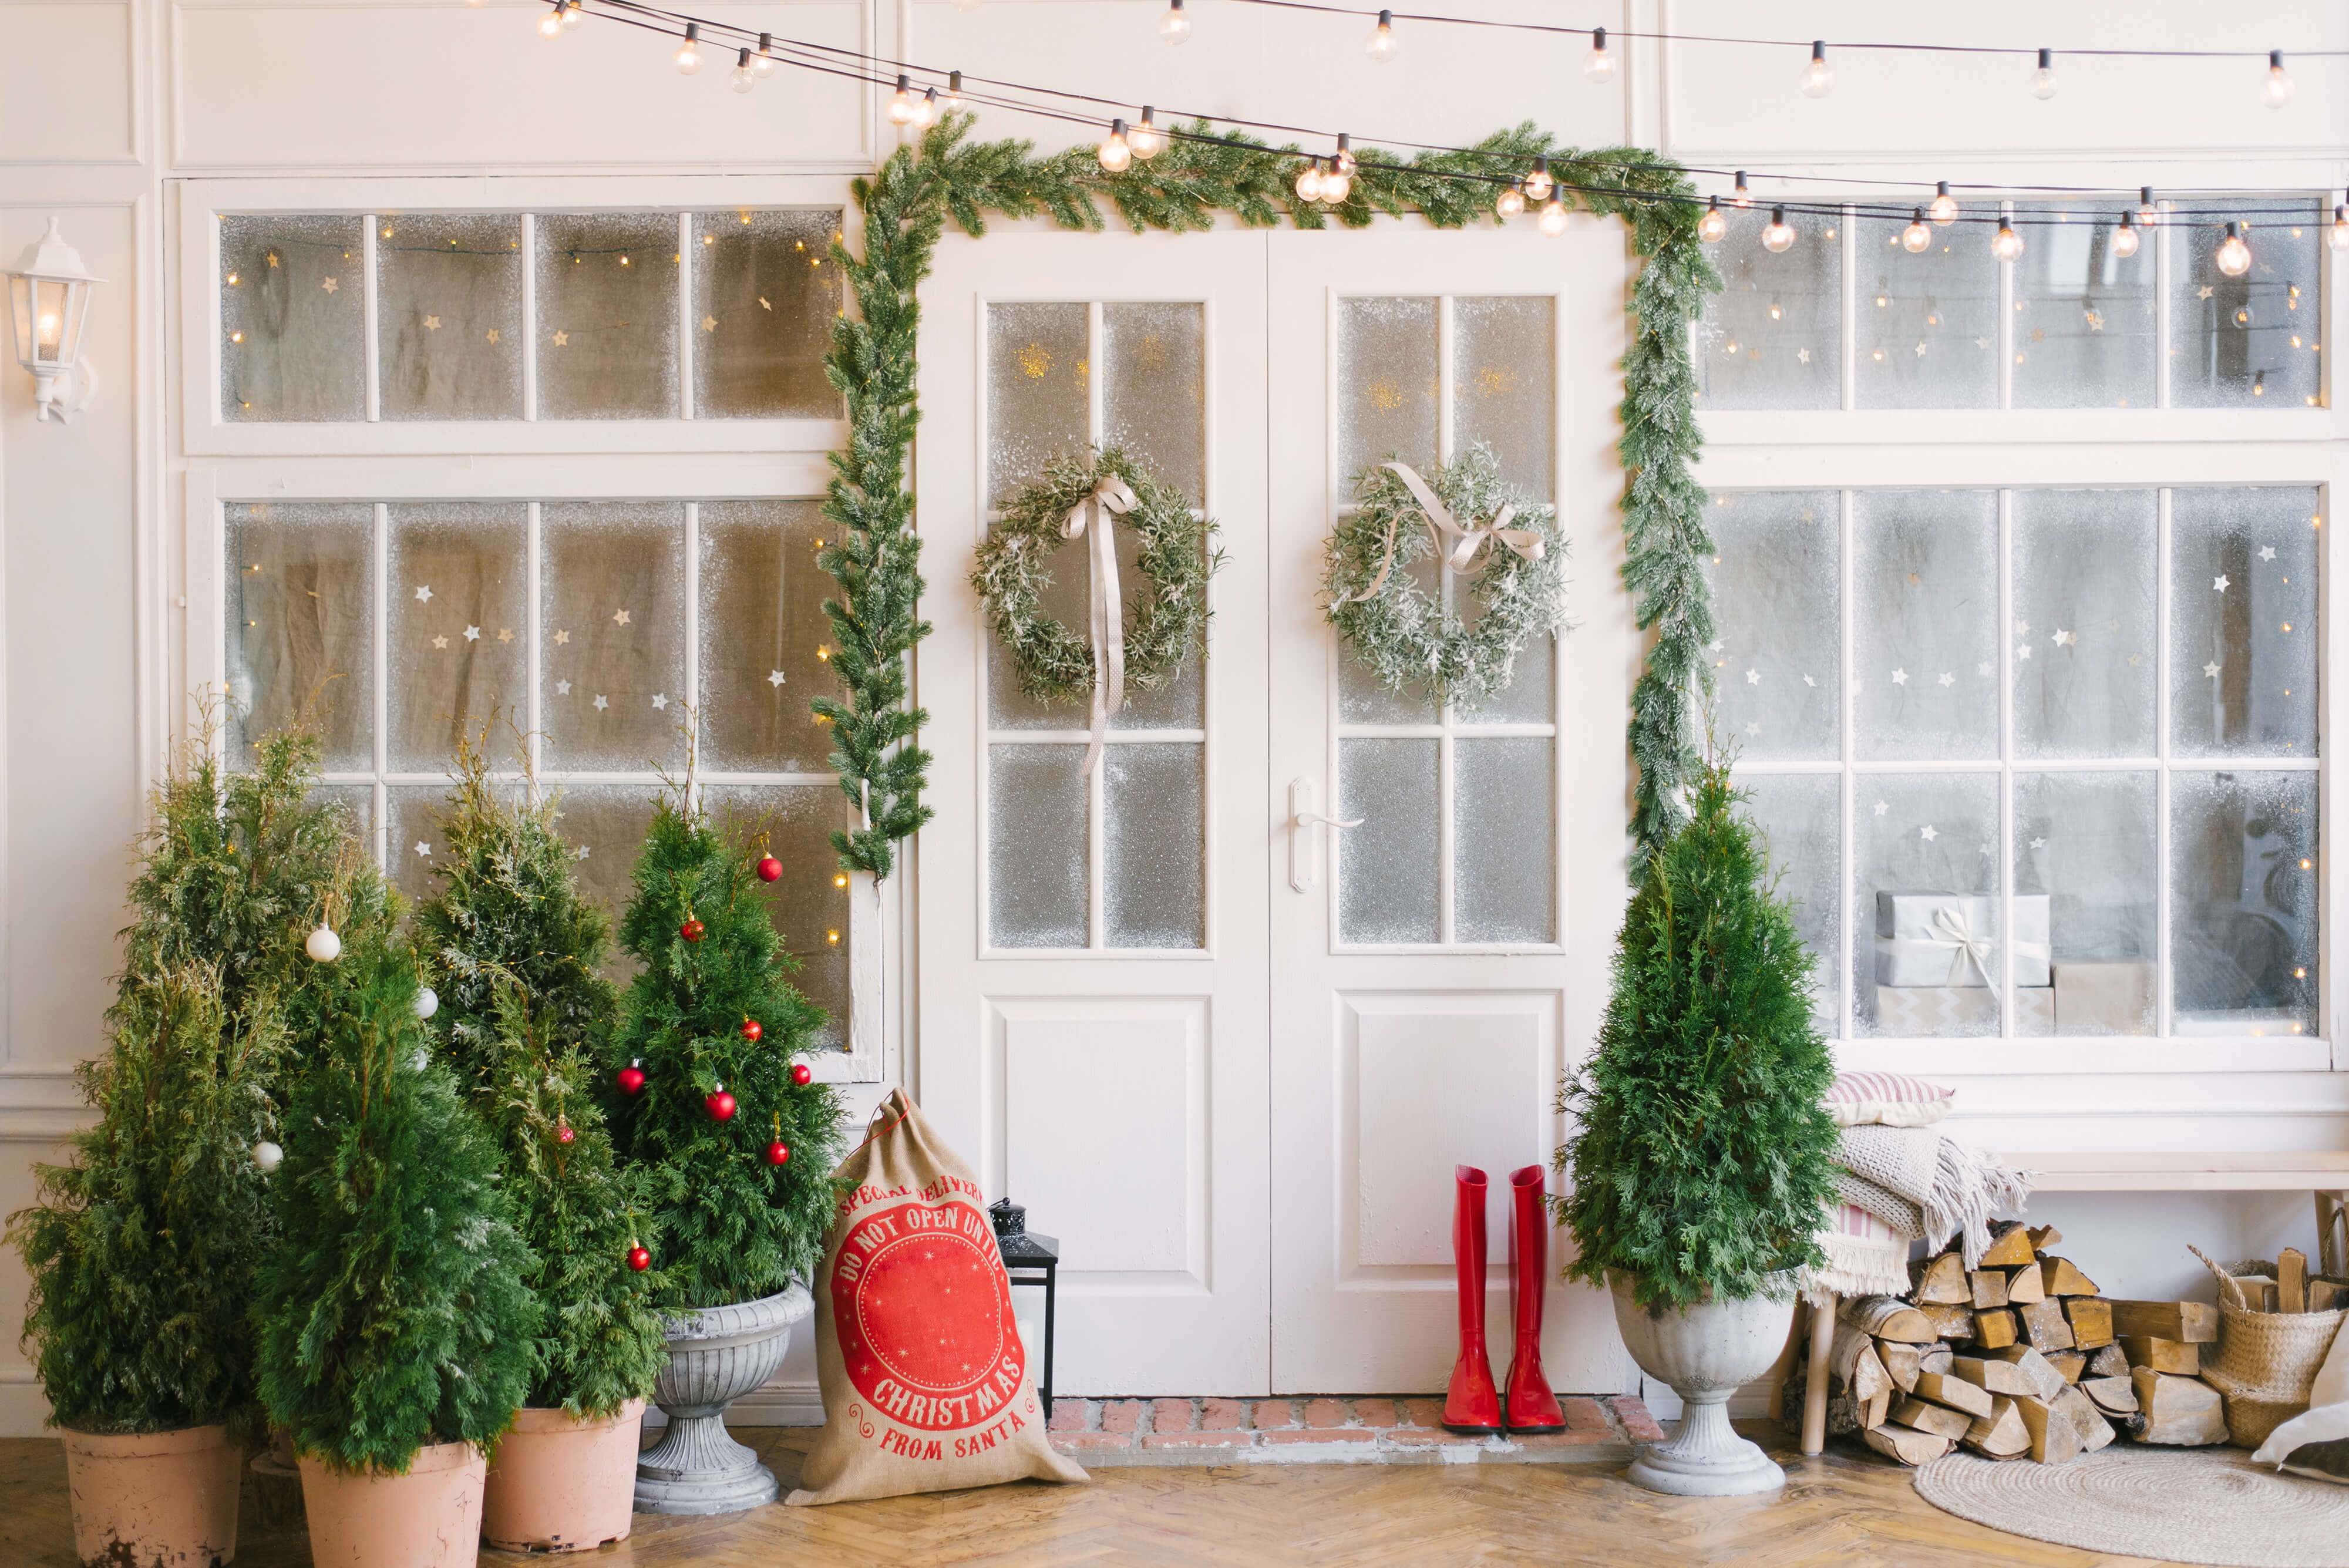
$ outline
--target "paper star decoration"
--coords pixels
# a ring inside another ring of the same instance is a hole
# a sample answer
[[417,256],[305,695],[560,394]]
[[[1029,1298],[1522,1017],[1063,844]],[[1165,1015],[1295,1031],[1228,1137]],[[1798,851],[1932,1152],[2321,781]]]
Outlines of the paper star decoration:
[[465,640],[471,642],[479,640],[482,630],[480,627],[469,625],[465,628],[462,635]]
[[2259,553],[2261,561],[2273,561],[2276,556],[2276,549],[2271,545],[2261,546]]
[[1758,736],[1760,730],[1759,721],[1749,721],[1746,727],[1748,735]]
[[415,590],[414,598],[420,603],[429,603],[433,597],[432,591],[429,586],[419,586]]
[[1915,346],[1914,352],[1916,356],[1921,358],[1926,354],[1928,346],[1924,340],[1920,339]]
[[625,608],[617,608],[612,618],[616,624],[625,626],[630,623],[630,612]]
[[2214,591],[2223,594],[2230,585],[2230,579],[2226,576],[2222,574],[2214,578],[2212,585]]
[[486,335],[486,341],[492,345],[499,343],[501,339],[501,333],[499,329],[493,327],[487,330]]
[[1947,688],[1954,685],[1956,678],[1953,672],[1944,671],[1938,676],[1938,684],[1943,688]]
[[771,311],[772,307],[769,300],[764,296],[760,296],[758,302],[762,309]]
[[2199,286],[2197,297],[2200,299],[2209,299],[2213,297],[2213,286],[2206,285]]
[[432,853],[430,846],[425,841],[419,840],[413,846],[413,853],[419,857],[429,858]]
[[2221,668],[2220,664],[2215,661],[2206,663],[2203,667],[2203,672],[2207,678],[2215,680],[2219,677]]
[[590,847],[583,844],[576,848],[576,859],[583,861],[590,857]]
[[771,687],[779,688],[785,683],[785,673],[780,670],[771,670],[767,680]]
[[569,336],[566,330],[557,330],[553,336],[552,342],[556,348],[567,346]]
[[1757,669],[1750,668],[1745,673],[1745,679],[1748,684],[1754,686],[1758,686],[1761,678]]
[[1978,676],[1986,678],[1992,676],[1993,672],[1993,667],[1990,661],[1985,660],[1978,663],[1976,668]]
[[2054,633],[2051,640],[2057,646],[2076,646],[2078,634],[2075,631],[2059,628]]
[[1873,814],[1879,817],[1886,815],[1889,810],[1889,802],[1880,800],[1873,804]]
[[2016,624],[2016,634],[2018,638],[2026,638],[2030,635],[2031,628],[2027,621],[2018,620]]
[[337,279],[332,276],[328,276],[323,279],[322,286],[324,291],[331,295],[336,292],[339,286]]
[[1811,350],[1806,347],[1798,349],[1797,353],[1798,362],[1806,364],[1810,363]]
[[440,318],[436,315],[428,315],[424,319],[423,326],[427,331],[436,331],[440,329],[441,325]]
[[2091,332],[2103,332],[2105,325],[2105,320],[2101,313],[2093,310],[2085,311],[2085,321]]
[[657,711],[665,710],[667,700],[664,693],[655,693],[650,700],[652,707]]
[[701,324],[703,330],[707,333],[714,332],[718,324],[714,316],[705,316]]
[[1809,688],[1816,688],[1816,682],[1814,677],[1806,673],[1802,678],[1805,685]]
[[558,646],[567,644],[571,635],[567,629],[559,629],[554,633],[554,641]]
[[449,639],[444,635],[436,635],[431,640],[433,648],[437,649],[445,649],[449,645]]
[[2030,842],[2030,847],[2034,850],[2044,850],[2048,841],[2044,837],[2033,837]]
[[501,628],[497,636],[497,640],[502,643],[512,643],[514,635],[510,628]]
[[606,711],[609,705],[606,696],[599,693],[594,699],[593,705],[597,711]]
[[570,694],[572,683],[566,680],[561,680],[556,682],[555,690],[559,696],[566,696]]
[[1896,668],[1891,673],[1891,680],[1895,685],[1905,685],[1909,679],[1908,672],[1903,669]]
[[1938,831],[1932,825],[1927,825],[1920,828],[1920,838],[1927,842],[1932,842],[1938,839]]
[[2028,660],[2032,656],[2033,650],[2032,645],[2024,644],[2018,649],[2017,658]]

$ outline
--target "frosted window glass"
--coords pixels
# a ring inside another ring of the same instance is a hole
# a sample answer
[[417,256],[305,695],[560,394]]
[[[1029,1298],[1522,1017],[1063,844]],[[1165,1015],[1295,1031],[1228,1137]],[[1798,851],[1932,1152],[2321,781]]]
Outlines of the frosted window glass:
[[1556,301],[1550,296],[1460,296],[1453,303],[1454,452],[1464,453],[1479,442],[1488,445],[1498,459],[1502,477],[1540,501],[1551,501],[1555,493],[1555,365]]
[[2045,895],[2049,900],[2049,933],[2056,989],[2054,1012],[2030,1010],[2017,1015],[2017,1034],[2148,1034],[2154,1032],[2152,967],[2157,949],[2157,807],[2154,773],[2066,772],[2015,775],[2013,861],[2016,895]]
[[[1339,677],[1339,707],[1341,722],[1369,724],[1434,723],[1440,716],[1433,695],[1418,684],[1407,684],[1401,691],[1390,690],[1358,660],[1343,640],[1330,633]],[[1433,555],[1396,565],[1395,571],[1408,573],[1424,594],[1433,598],[1444,592],[1442,564]],[[1555,709],[1545,709],[1538,717],[1549,720]]]
[[[1466,722],[1549,722],[1555,721],[1557,639],[1553,634],[1527,639],[1511,659],[1509,685],[1480,702],[1459,704],[1454,716]],[[1454,581],[1465,604],[1464,622],[1472,627],[1482,618],[1483,610],[1466,595],[1463,582],[1455,574]]]
[[700,625],[701,736],[705,758],[713,768],[740,771],[828,772],[832,737],[809,709],[814,696],[836,694],[838,684],[825,658],[833,634],[821,606],[836,587],[816,562],[827,527],[815,501],[756,500],[700,503]]
[[441,890],[442,878],[435,874],[450,858],[442,828],[449,810],[449,790],[446,784],[389,786],[387,791],[388,816],[385,871],[397,888],[411,904],[433,898]]
[[527,724],[527,507],[520,504],[399,504],[389,507],[388,594],[389,762],[395,771],[439,771],[454,761],[459,741],[488,734],[488,753],[493,759],[507,756]]
[[2011,394],[2017,408],[2151,408],[2157,401],[2156,244],[2146,243],[2127,260],[2113,254],[2111,243],[2120,218],[2133,204],[2097,206],[2072,202],[2043,207],[2019,206],[2014,220],[2026,246],[2014,269],[2014,361]]
[[762,842],[785,867],[777,884],[759,886],[782,947],[798,963],[791,983],[823,1009],[828,1018],[816,1038],[821,1049],[845,1049],[851,998],[851,900],[858,889],[839,884],[838,857],[829,840],[832,830],[846,826],[845,801],[834,785],[827,784],[780,787],[707,786],[703,793],[705,808],[731,841],[750,847]]
[[1439,442],[1438,302],[1433,298],[1368,297],[1340,300],[1338,313],[1336,384],[1340,493],[1350,501],[1361,475],[1378,463],[1396,456],[1423,471],[1436,462]]
[[650,783],[636,784],[565,784],[554,785],[559,815],[557,831],[574,857],[574,876],[584,896],[601,906],[612,918],[616,925],[613,956],[605,971],[622,985],[639,969],[636,961],[618,948],[616,927],[634,895],[633,873],[662,791]]
[[1839,219],[1807,215],[1793,219],[1797,239],[1786,252],[1773,254],[1760,242],[1770,215],[1766,208],[1723,209],[1729,232],[1711,251],[1723,279],[1723,291],[1708,298],[1696,336],[1697,401],[1699,408],[1817,410],[1841,407],[1840,358],[1842,245]]
[[514,215],[403,215],[378,219],[378,253],[380,410],[382,419],[511,420],[522,418],[523,340],[522,220]]
[[1194,505],[1205,504],[1206,483],[1204,306],[1197,303],[1149,303],[1107,304],[1102,306],[1103,353],[1106,368],[1103,393],[1104,439],[1190,498]]
[[2028,757],[2151,756],[2156,748],[2156,563],[2158,504],[2154,491],[2023,490],[2012,493],[2014,735],[2017,754]]
[[259,738],[307,719],[318,730],[327,771],[373,770],[373,506],[363,504],[270,503],[226,505],[228,733],[232,764],[247,765]]
[[1335,837],[1340,884],[1340,940],[1349,943],[1433,942],[1438,940],[1438,743],[1435,740],[1350,739],[1340,741],[1340,800],[1335,816],[1363,819],[1360,827],[1323,830]]
[[1088,444],[1090,356],[1087,306],[1076,303],[994,305],[988,307],[987,437],[991,504],[999,507],[1041,474],[1048,462],[1058,457],[1082,455]]
[[362,220],[356,216],[227,215],[220,219],[222,416],[227,421],[356,421],[365,419],[365,269]]
[[1858,755],[1869,759],[1959,759],[1995,757],[1998,750],[1996,502],[1988,491],[1874,491],[1857,495],[1854,679]]
[[1555,742],[1548,738],[1462,739],[1456,742],[1454,761],[1454,936],[1463,942],[1548,942],[1556,940]]
[[695,394],[696,411],[703,418],[766,417],[841,418],[841,399],[826,379],[824,360],[843,300],[843,273],[830,254],[841,213],[830,209],[694,213]]
[[1841,948],[1841,777],[1837,774],[1778,774],[1739,778],[1738,784],[1746,796],[1741,810],[1760,832],[1778,894],[1792,901],[1796,930],[1812,953],[1813,1018],[1830,1037],[1840,1033],[1840,993],[1834,961]]
[[682,760],[685,711],[684,507],[672,503],[547,503],[541,511],[544,570],[541,709],[546,766],[555,769],[640,771]]
[[[2226,220],[2179,221],[2171,231],[2171,400],[2177,407],[2301,408],[2315,404],[2320,385],[2322,243],[2328,222],[2313,205],[2301,222],[2265,217],[2248,223],[2244,237],[2253,261],[2243,277],[2228,277],[2215,263]],[[2287,203],[2280,197],[2252,197],[2243,202],[2249,210],[2271,212]],[[2198,212],[2218,212],[2225,203],[2221,199],[2198,198],[2192,202]]]
[[349,832],[371,861],[376,857],[374,787],[371,784],[318,784],[311,789],[310,798],[315,802],[331,805],[342,813]]
[[[1879,892],[1996,896],[1999,890],[1998,779],[1994,774],[1863,774],[1856,780],[1854,835],[1858,879],[1853,908],[1852,958],[1857,1033],[1863,1036],[1956,1036],[1997,1034],[2000,1027],[1994,988],[1950,986],[1954,997],[1902,999],[1950,1004],[1916,1023],[1898,1021],[1920,1015],[1897,1012],[1895,999],[1880,995],[1877,980],[1878,896]],[[1991,975],[2002,973],[1995,898],[1974,932],[1992,942],[1984,959]]]
[[1104,908],[1106,945],[1114,948],[1197,949],[1205,943],[1203,747],[1184,742],[1111,745],[1104,755]]
[[2317,752],[2319,628],[2317,618],[2318,497],[2313,488],[2178,489],[2172,494],[2171,703],[2174,749],[2199,756],[2314,756]]
[[1706,567],[1713,592],[1717,639],[1709,651],[1717,694],[1719,732],[1744,758],[1831,759],[1839,756],[1840,500],[1836,491],[1718,494],[1705,514],[1716,547]]
[[[1123,706],[1112,721],[1112,729],[1197,729],[1205,727],[1206,647],[1195,646],[1180,669],[1154,691],[1137,688],[1129,667]],[[1121,524],[1114,532],[1124,604],[1124,624],[1130,635],[1139,605],[1150,589],[1138,570],[1139,536]],[[1073,576],[1081,607],[1085,603],[1088,566],[1081,541],[1066,544],[1055,561],[1062,576]],[[1060,710],[1058,722],[1082,727],[1090,722],[1089,708],[1081,704]],[[1088,625],[1088,611],[1080,607],[1070,625],[1081,630]]]
[[543,214],[536,220],[536,344],[538,415],[543,419],[671,419],[678,414],[678,224],[674,213]]
[[1088,836],[1090,810],[1083,747],[1066,744],[999,744],[989,747],[988,831],[988,835],[989,941],[997,948],[1085,948],[1089,940]]
[[1999,269],[1982,225],[1961,223],[1933,229],[1929,250],[1911,255],[1899,243],[1909,218],[1862,218],[1857,223],[1856,386],[1858,408],[1989,408],[1998,403]]
[[2313,772],[2180,772],[2173,776],[2171,804],[2173,1033],[2292,1035],[2314,1029],[2319,955],[2317,775]]

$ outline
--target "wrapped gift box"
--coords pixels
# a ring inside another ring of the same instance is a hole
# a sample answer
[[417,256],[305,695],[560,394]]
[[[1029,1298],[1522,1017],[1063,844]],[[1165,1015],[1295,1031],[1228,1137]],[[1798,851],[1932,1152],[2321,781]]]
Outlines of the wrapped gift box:
[[[1910,1036],[1930,1036],[1995,1033],[2000,1026],[1994,990],[1981,986],[1877,986],[1877,1030],[1881,1033]],[[2056,1012],[2052,987],[2017,988],[2015,994],[2015,1034],[2046,1034],[2054,1033]]]
[[[1879,985],[1896,987],[1986,987],[1999,981],[1999,898],[1994,895],[1878,892],[1877,900],[1876,980]],[[2042,989],[2050,985],[2049,898],[2046,895],[2017,895],[2013,900],[2013,981],[2018,988]]]
[[2103,961],[2063,961],[2053,965],[2056,1033],[2064,1034],[2151,1033],[2154,1027],[2154,965],[2147,960]]

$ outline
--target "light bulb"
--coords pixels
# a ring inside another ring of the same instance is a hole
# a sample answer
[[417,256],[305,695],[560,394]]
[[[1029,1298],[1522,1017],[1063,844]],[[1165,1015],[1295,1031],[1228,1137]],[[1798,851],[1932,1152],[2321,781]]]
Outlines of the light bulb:
[[697,73],[701,62],[698,45],[699,25],[688,22],[683,41],[672,58],[679,74],[689,75]]
[[1350,148],[1350,134],[1342,132],[1338,135],[1333,166],[1337,171],[1350,177],[1358,169],[1358,162]]
[[1814,41],[1811,57],[1802,71],[1799,80],[1802,92],[1808,98],[1821,99],[1828,95],[1834,84],[1834,72],[1826,60],[1824,41]]
[[1165,146],[1164,136],[1154,125],[1153,107],[1145,106],[1139,120],[1130,130],[1127,137],[1128,146],[1134,158],[1145,161],[1156,155]]
[[1920,254],[1928,249],[1931,242],[1931,231],[1926,223],[1923,209],[1912,209],[1912,222],[1904,230],[1901,236],[1902,247],[1910,254]]
[[1782,254],[1792,246],[1795,237],[1794,229],[1785,222],[1785,209],[1782,205],[1773,207],[1771,221],[1763,232],[1762,238],[1764,248],[1774,254]]
[[772,37],[771,33],[762,32],[760,36],[760,41],[751,63],[754,73],[762,78],[772,75],[777,67],[777,62],[771,52]]
[[1169,0],[1168,7],[1160,19],[1158,30],[1162,41],[1172,46],[1179,46],[1187,42],[1191,35],[1191,23],[1185,11],[1184,0]]
[[584,14],[583,0],[572,0],[571,4],[564,9],[563,16],[563,24],[565,28],[573,27],[578,25]]
[[2036,67],[2027,78],[2027,86],[2035,98],[2044,100],[2054,97],[2060,84],[2052,65],[2052,49],[2042,48],[2038,50]]
[[2127,260],[2137,254],[2141,244],[2140,234],[2130,214],[2125,213],[2112,238],[2111,250],[2116,258]]
[[1954,222],[1960,213],[1960,206],[1951,194],[1947,182],[1938,182],[1937,194],[1926,210],[1932,222],[1939,226],[1947,226]]
[[1514,180],[1499,192],[1495,204],[1495,213],[1505,222],[1522,214],[1526,208],[1526,201],[1522,180]]
[[892,123],[900,127],[910,126],[916,114],[914,96],[911,91],[909,76],[901,73],[897,76],[895,88],[888,107],[888,117]]
[[1726,234],[1726,219],[1720,208],[1718,195],[1709,198],[1707,208],[1697,227],[1698,237],[1704,243],[1718,243]]
[[2262,87],[2262,101],[2271,109],[2283,108],[2293,96],[2294,84],[2283,63],[2282,50],[2270,51],[2268,74]]
[[2226,226],[2224,238],[2218,248],[2215,258],[2220,270],[2228,276],[2240,277],[2247,273],[2251,264],[2251,252],[2241,237],[2239,223],[2230,222]]
[[1322,179],[1319,159],[1308,159],[1299,173],[1294,184],[1295,192],[1300,200],[1310,202],[1319,201],[1322,193]]
[[1329,204],[1343,203],[1350,196],[1352,176],[1338,167],[1333,160],[1331,167],[1324,173],[1321,184],[1321,200]]
[[1752,196],[1748,184],[1745,171],[1740,170],[1735,172],[1732,194],[1733,204],[1741,208],[1751,207]]
[[750,92],[758,81],[758,75],[751,62],[750,51],[747,47],[739,50],[737,66],[730,77],[730,87],[738,94]]
[[2149,230],[2157,225],[2160,213],[2151,187],[2142,187],[2140,192],[2140,203],[2136,214],[2137,224],[2140,228]]
[[964,104],[961,90],[961,72],[957,69],[949,72],[948,85],[944,105],[946,111],[960,110]]
[[539,20],[538,30],[543,36],[551,38],[559,36],[564,29],[567,5],[559,0],[555,6]]
[[925,90],[924,97],[916,103],[912,124],[917,129],[927,129],[936,124],[941,113],[939,96],[934,86]]
[[2349,250],[2349,205],[2336,205],[2329,238],[2330,246],[2336,251]]
[[1124,136],[1125,126],[1122,119],[1112,119],[1110,133],[1099,147],[1098,157],[1102,168],[1111,173],[1123,172],[1130,167],[1133,156],[1131,147]]
[[1381,9],[1376,24],[1366,42],[1366,50],[1374,62],[1383,63],[1392,60],[1395,55],[1397,45],[1392,25],[1392,15],[1390,9]]
[[1568,225],[1568,212],[1562,201],[1554,198],[1543,206],[1537,220],[1537,227],[1544,235],[1555,237],[1564,233]]
[[1602,26],[1593,28],[1591,47],[1585,59],[1583,70],[1587,79],[1595,83],[1603,83],[1612,79],[1616,70],[1615,57],[1608,51],[1606,28]]
[[1524,179],[1525,192],[1529,201],[1541,202],[1550,195],[1556,183],[1549,171],[1546,156],[1536,159],[1534,168]]
[[2022,254],[2024,247],[2022,238],[2013,229],[2006,217],[2002,216],[1992,246],[1994,256],[2002,262],[2015,260]]

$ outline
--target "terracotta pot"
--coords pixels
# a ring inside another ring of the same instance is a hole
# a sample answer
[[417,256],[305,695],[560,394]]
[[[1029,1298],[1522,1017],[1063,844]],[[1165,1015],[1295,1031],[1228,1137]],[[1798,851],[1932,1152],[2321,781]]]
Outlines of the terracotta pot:
[[233,1561],[236,1544],[242,1449],[230,1442],[225,1426],[214,1425],[146,1434],[91,1434],[67,1429],[61,1434],[67,1457],[77,1556],[87,1564],[132,1563],[142,1568],[209,1568]]
[[584,1420],[557,1408],[523,1408],[500,1443],[488,1470],[482,1517],[482,1537],[492,1546],[512,1551],[556,1552],[586,1551],[626,1537],[631,1530],[634,1483],[645,1401],[639,1397],[609,1417]]
[[1642,1445],[1627,1478],[1650,1490],[1682,1496],[1731,1496],[1774,1490],[1785,1486],[1785,1472],[1759,1447],[1733,1432],[1727,1414],[1726,1402],[1739,1387],[1763,1376],[1773,1366],[1791,1330],[1795,1302],[1794,1279],[1785,1273],[1764,1276],[1770,1294],[1738,1300],[1706,1299],[1674,1311],[1651,1314],[1635,1301],[1636,1275],[1609,1270],[1608,1277],[1619,1329],[1635,1363],[1648,1375],[1671,1386],[1683,1401],[1683,1416],[1669,1439],[1661,1445]]
[[313,1560],[317,1568],[472,1568],[479,1554],[485,1465],[482,1450],[470,1443],[449,1443],[422,1448],[406,1474],[342,1470],[305,1452],[299,1460]]
[[634,1504],[638,1511],[665,1514],[707,1514],[744,1511],[774,1501],[779,1488],[772,1472],[759,1463],[755,1452],[730,1437],[722,1418],[729,1402],[761,1387],[783,1362],[792,1326],[813,1311],[812,1299],[804,1285],[795,1284],[767,1298],[709,1308],[688,1308],[663,1318],[669,1357],[656,1383],[653,1399],[671,1419],[659,1443],[638,1458]]

